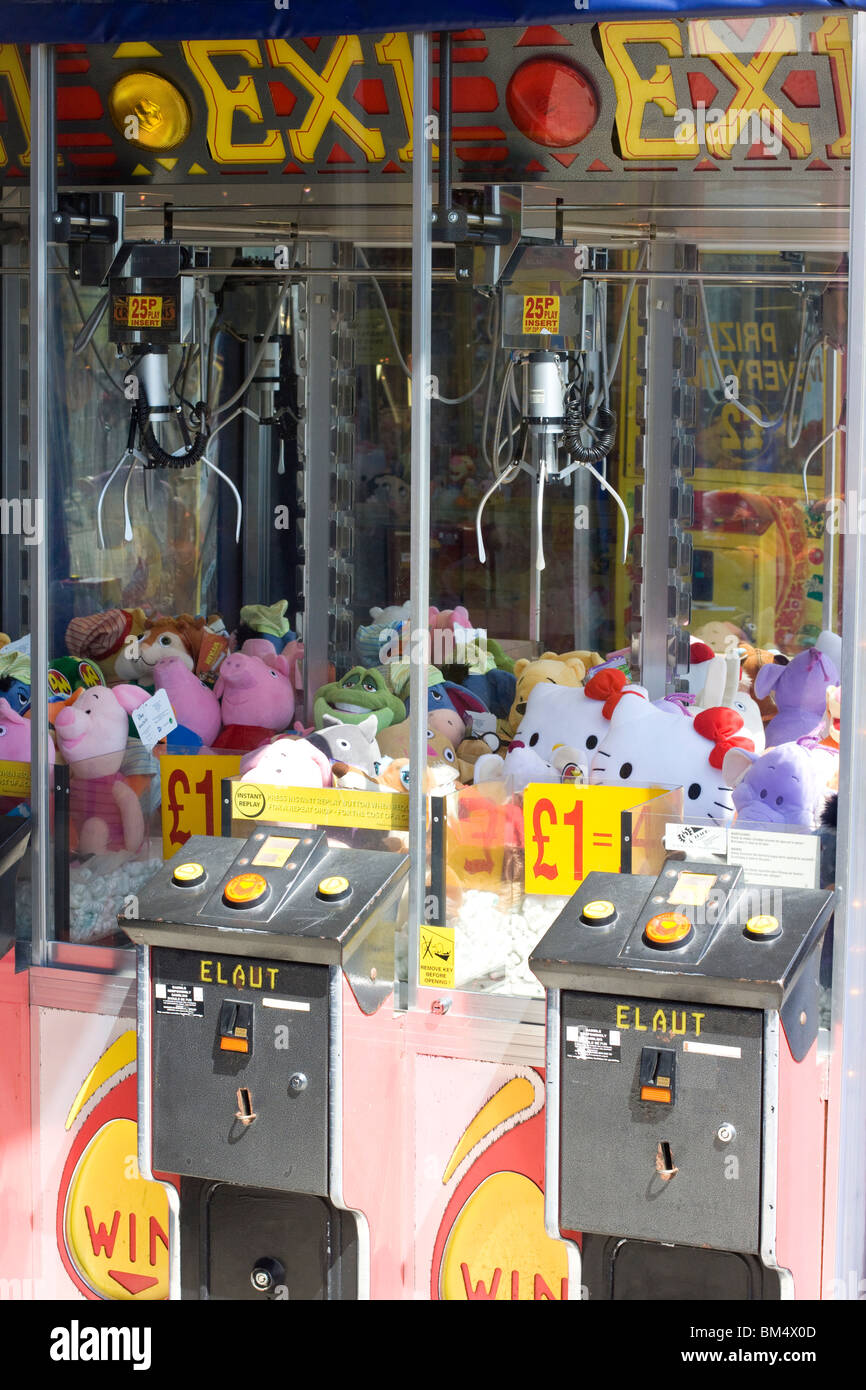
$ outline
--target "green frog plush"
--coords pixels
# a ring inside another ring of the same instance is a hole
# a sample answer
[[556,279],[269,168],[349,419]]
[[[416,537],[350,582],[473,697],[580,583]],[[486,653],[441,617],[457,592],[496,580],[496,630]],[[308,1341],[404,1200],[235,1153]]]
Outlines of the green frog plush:
[[353,668],[339,680],[320,687],[316,692],[314,700],[314,721],[317,729],[324,728],[326,715],[330,715],[344,723],[360,725],[372,712],[376,717],[378,732],[407,718],[404,702],[393,694],[378,669],[358,667]]

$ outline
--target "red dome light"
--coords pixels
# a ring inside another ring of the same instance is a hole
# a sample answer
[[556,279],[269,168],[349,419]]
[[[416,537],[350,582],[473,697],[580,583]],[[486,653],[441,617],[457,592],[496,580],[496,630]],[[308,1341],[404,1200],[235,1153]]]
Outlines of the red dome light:
[[595,87],[582,71],[566,60],[546,56],[529,59],[516,70],[509,81],[506,93],[506,104],[511,119],[517,128],[531,140],[544,146],[560,148],[573,145],[583,140],[597,122],[599,107]]

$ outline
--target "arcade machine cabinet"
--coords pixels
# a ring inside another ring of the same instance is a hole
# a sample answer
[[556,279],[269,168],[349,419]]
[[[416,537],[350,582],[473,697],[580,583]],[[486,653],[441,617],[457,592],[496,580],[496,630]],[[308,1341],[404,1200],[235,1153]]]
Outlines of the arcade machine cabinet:
[[364,1297],[369,1287],[369,1237],[364,1216],[342,1208],[343,1106],[342,1028],[348,992],[364,1015],[373,1015],[393,989],[395,917],[409,862],[402,854],[328,847],[323,832],[297,829],[294,833],[256,832],[245,842],[196,836],[147,883],[140,896],[138,920],[121,924],[138,947],[139,1055],[146,1082],[140,1089],[139,1141],[142,1170],[181,1175],[180,1202],[181,1297],[195,1299],[323,1299]]
[[547,989],[546,1183],[550,1234],[581,1237],[581,1282],[589,1298],[677,1300],[814,1298],[820,1286],[825,1111],[817,1056],[820,944],[834,904],[832,892],[745,886],[742,867],[668,861],[658,877],[591,873],[535,949],[529,964]]

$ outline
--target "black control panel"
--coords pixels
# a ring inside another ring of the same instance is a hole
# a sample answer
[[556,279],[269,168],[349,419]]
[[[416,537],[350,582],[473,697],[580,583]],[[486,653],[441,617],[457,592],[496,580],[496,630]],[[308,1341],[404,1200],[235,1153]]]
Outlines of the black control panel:
[[603,992],[619,990],[665,999],[683,999],[758,1008],[780,1008],[829,920],[835,900],[831,891],[746,885],[741,867],[669,860],[655,880],[647,875],[590,873],[532,953],[529,965],[546,987]]

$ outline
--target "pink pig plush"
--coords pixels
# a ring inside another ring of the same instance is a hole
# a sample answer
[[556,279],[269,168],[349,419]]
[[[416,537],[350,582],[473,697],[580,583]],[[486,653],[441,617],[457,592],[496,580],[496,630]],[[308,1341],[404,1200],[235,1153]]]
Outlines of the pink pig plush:
[[234,750],[252,750],[269,741],[273,734],[283,732],[291,723],[295,702],[290,663],[284,656],[273,654],[266,660],[243,652],[235,652],[223,660],[214,692],[221,702],[222,731],[212,746]]
[[[0,698],[0,760],[14,762],[30,762],[31,748],[31,721],[22,717],[17,711],[13,710],[5,698]],[[1,797],[0,802],[0,814],[26,814],[26,804],[14,797]],[[49,739],[48,744],[49,764],[53,766],[56,758],[53,740]]]
[[128,740],[128,715],[149,698],[146,692],[132,685],[121,684],[111,688],[97,686],[84,690],[58,713],[55,720],[55,731],[60,752],[71,768],[71,816],[78,835],[78,851],[83,854],[96,854],[122,847],[133,853],[139,850],[144,838],[144,821],[138,797],[119,772]]
[[[221,714],[219,701],[215,693],[208,687],[176,656],[157,663],[153,672],[155,690],[165,690],[179,725],[184,729],[188,729],[205,745],[211,745],[221,729]],[[181,746],[184,739],[180,737],[174,741]]]
[[[12,709],[5,698],[0,698],[0,760],[30,762],[31,744],[31,722]],[[52,767],[55,762],[55,751],[53,742],[49,739],[48,746],[49,762]]]

